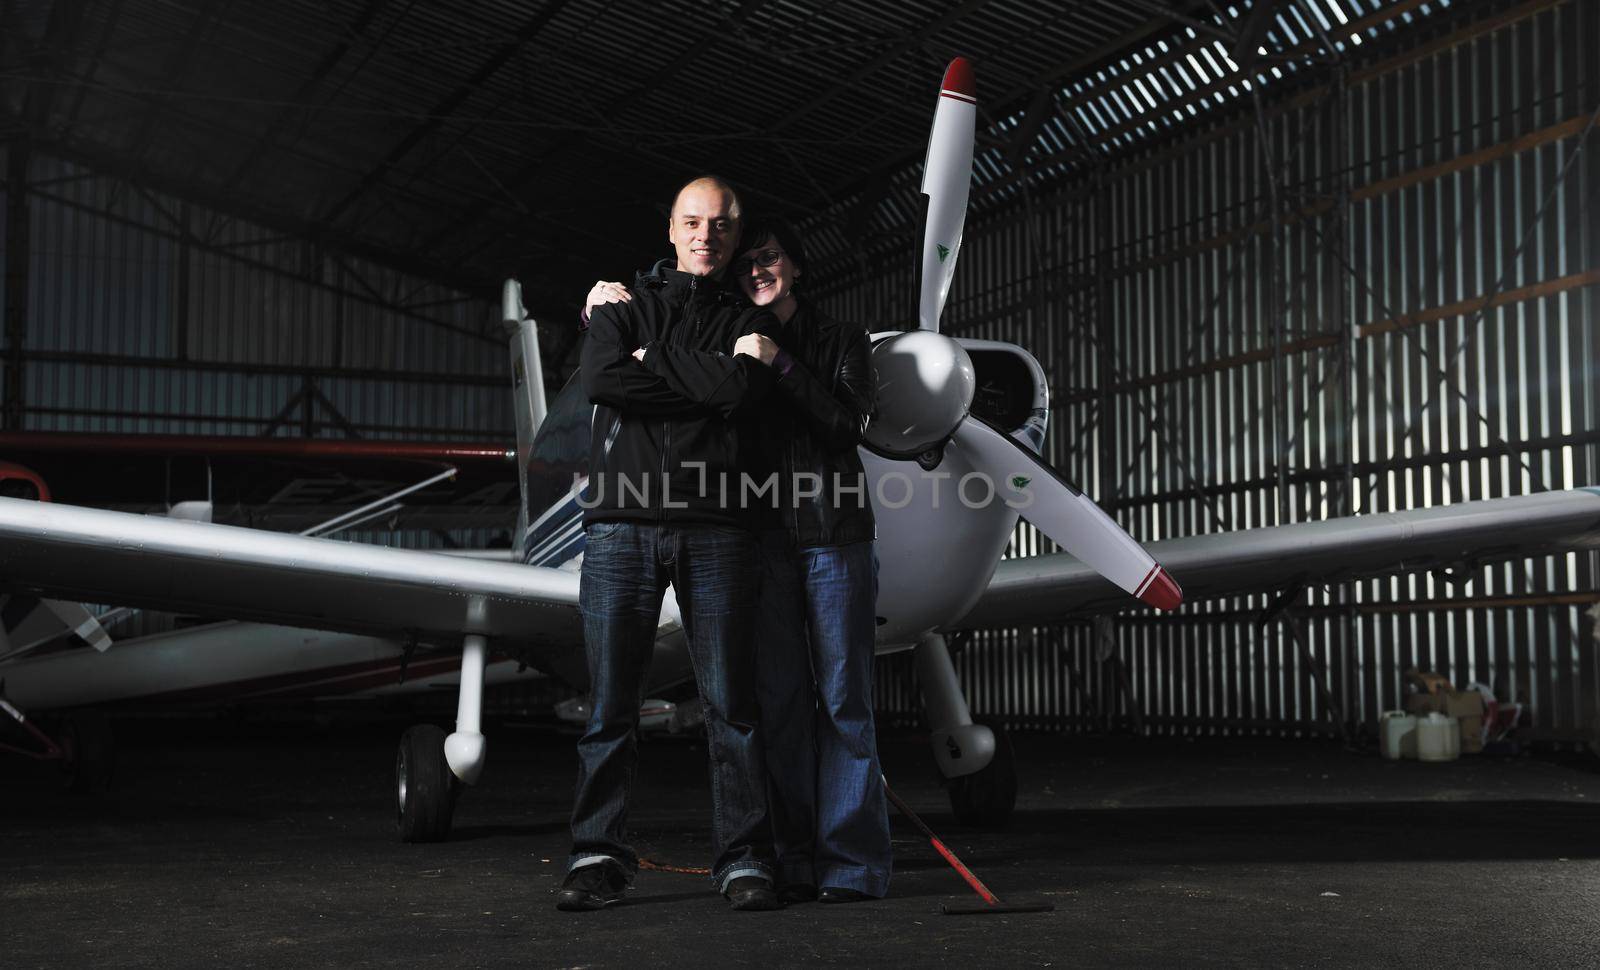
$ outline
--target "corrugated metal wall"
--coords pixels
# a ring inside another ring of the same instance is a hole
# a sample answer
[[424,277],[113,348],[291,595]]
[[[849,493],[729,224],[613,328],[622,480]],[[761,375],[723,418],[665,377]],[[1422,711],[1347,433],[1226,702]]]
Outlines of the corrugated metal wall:
[[[514,437],[505,343],[498,335],[498,306],[375,265],[319,251],[311,245],[38,153],[29,158],[27,177],[28,248],[25,325],[19,350],[22,405],[14,426],[28,430],[510,441]],[[504,530],[474,529],[443,536],[427,530],[346,533],[346,538],[402,547],[486,546]],[[115,635],[129,637],[171,629],[172,617],[141,613],[119,623]],[[10,179],[0,207],[13,204]]]
[[[1549,2],[1462,4],[1413,28],[1401,53],[1298,74],[1296,86],[1267,87],[1259,123],[1248,96],[1211,126],[988,210],[968,230],[946,320],[957,334],[1015,341],[1035,352],[1051,378],[1054,397],[1046,456],[1143,540],[1600,483],[1600,204],[1600,75],[1592,52],[1600,34],[1600,4]],[[1379,712],[1401,704],[1401,671],[1414,664],[1531,704],[1533,724],[1546,739],[1587,735],[1596,718],[1600,574],[1592,554],[1470,570],[1470,584],[1424,575],[1312,591],[1296,620],[1304,649],[1280,620],[1256,627],[1268,595],[1187,607],[1175,618],[1129,613],[1102,625],[980,633],[956,660],[975,709],[1014,723],[1076,729],[1116,724],[1147,732],[1327,732],[1375,725]],[[834,310],[882,326],[907,315],[887,297],[912,291],[905,257],[835,264]],[[890,717],[914,720],[919,707],[908,661],[892,657],[880,667],[879,704]],[[1011,555],[1039,552],[1037,534],[1022,526]]]
[[[385,437],[507,439],[513,434],[507,391],[505,346],[495,327],[498,307],[387,269],[321,251],[311,243],[277,234],[36,153],[28,170],[31,257],[25,346],[23,429],[57,430]],[[289,407],[297,396],[311,403]],[[299,395],[308,386],[321,395]]]

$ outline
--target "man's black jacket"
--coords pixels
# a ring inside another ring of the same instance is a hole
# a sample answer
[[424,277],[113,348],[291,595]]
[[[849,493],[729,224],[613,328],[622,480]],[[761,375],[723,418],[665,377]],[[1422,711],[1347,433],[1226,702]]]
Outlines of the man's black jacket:
[[[610,521],[717,524],[760,527],[761,506],[772,501],[740,501],[746,473],[762,472],[755,409],[771,388],[775,376],[755,358],[731,356],[735,339],[747,333],[776,331],[776,321],[767,311],[746,306],[715,281],[661,267],[635,281],[632,300],[594,308],[581,354],[581,384],[595,408],[591,431],[589,482],[581,497],[585,524]],[[643,365],[631,356],[640,346],[647,350]]]
[[771,407],[778,402],[770,397],[768,411],[778,418],[765,440],[769,464],[782,469],[780,497],[783,523],[797,547],[835,546],[874,539],[875,527],[862,463],[857,450],[875,398],[868,334],[861,326],[836,321],[803,301],[778,340],[781,352],[773,364],[783,408]]

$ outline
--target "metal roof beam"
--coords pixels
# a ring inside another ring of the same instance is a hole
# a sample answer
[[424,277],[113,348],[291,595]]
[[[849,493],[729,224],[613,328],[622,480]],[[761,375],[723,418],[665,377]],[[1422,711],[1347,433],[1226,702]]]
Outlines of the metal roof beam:
[[[588,132],[580,132],[561,145],[551,146],[519,168],[509,179],[496,183],[504,196],[515,204],[520,204],[517,195],[542,173],[557,152],[581,149],[593,136]],[[669,80],[691,65],[687,58],[675,58],[642,82],[630,88],[596,112],[597,117],[603,120],[609,115],[633,102],[643,94],[659,89]],[[466,211],[461,217],[440,228],[423,240],[413,251],[418,255],[433,251],[444,241],[452,238],[468,227],[479,226],[491,207],[490,203],[479,203]],[[769,0],[747,0],[724,21],[736,28]],[[496,241],[491,239],[478,245],[464,254],[458,254],[458,259],[469,258]]]
[[1171,21],[1181,23],[1194,29],[1231,44],[1237,39],[1235,34],[1212,22],[1191,16],[1168,5],[1154,0],[1123,0],[1127,4]]
[[111,0],[111,5],[98,43],[78,83],[71,108],[67,111],[65,123],[61,127],[60,137],[64,139],[68,137],[76,124],[86,96],[92,84],[110,41],[115,32],[125,5],[124,0]]
[[415,129],[359,180],[354,188],[322,214],[318,221],[330,224],[357,202],[401,160],[445,122],[484,83],[515,57],[527,43],[534,39],[571,0],[549,0],[546,4],[524,24],[513,39],[499,45],[492,56],[479,67],[468,80],[435,106],[428,114],[429,120]]
[[1039,134],[1044,122],[1055,113],[1054,92],[1047,88],[1041,88],[1030,103],[1018,127],[1014,130],[1003,149],[1007,164],[1015,170],[1021,167],[1029,149]]
[[[97,152],[49,138],[34,138],[33,147],[36,152],[56,156],[91,169],[209,209],[244,220],[265,228],[322,244],[330,250],[342,252],[386,266],[401,272],[429,279],[473,295],[496,299],[498,290],[494,282],[462,274],[457,267],[444,267],[387,250],[328,227],[253,205],[237,193],[213,189],[190,180],[151,170],[118,155]],[[13,121],[9,116],[0,116],[0,120]]]
[[1237,36],[1230,46],[1229,56],[1240,66],[1242,71],[1249,72],[1262,57],[1257,51],[1262,47],[1268,30],[1272,26],[1279,0],[1254,0],[1252,7],[1238,28]]
[[32,71],[43,78],[28,85],[22,101],[22,116],[33,130],[38,130],[48,121],[55,97],[61,86],[53,82],[68,75],[68,68],[80,38],[87,0],[56,0],[51,9],[43,38],[28,58]]
[[941,15],[906,37],[903,42],[863,65],[838,84],[816,96],[808,98],[804,104],[768,127],[768,132],[777,132],[811,114],[852,90],[864,80],[902,56],[920,48],[929,36],[946,27],[963,19],[985,6],[990,0],[967,0],[960,6]]
[[276,145],[279,135],[292,118],[311,109],[310,99],[322,82],[340,63],[361,38],[368,26],[385,10],[392,0],[369,0],[346,32],[343,40],[328,53],[290,98],[291,103],[280,111],[225,181],[228,185],[242,182],[267,156]]
[[[220,0],[209,0],[199,13],[182,43],[167,59],[163,67],[164,86],[169,92],[178,90],[196,61],[195,51],[202,38],[216,22],[223,4]],[[136,163],[150,143],[157,125],[166,110],[166,98],[158,96],[150,102],[141,121],[121,152],[131,162]]]
[[[1126,51],[1175,26],[1176,21],[1156,18],[1091,50],[1049,66],[1038,72],[1026,83],[993,100],[995,107],[988,112],[994,117],[1006,117],[1030,104],[1040,88],[1054,92],[1068,79],[1122,56]],[[836,189],[834,196],[847,197],[869,185],[884,172],[895,171],[917,162],[923,152],[920,146],[915,151],[896,157],[877,170],[853,179]],[[1179,6],[1179,12],[1198,11],[1208,8],[1204,0],[1189,0]],[[983,98],[983,104],[989,104],[991,99]],[[1093,151],[1092,146],[1084,146],[1086,150]]]

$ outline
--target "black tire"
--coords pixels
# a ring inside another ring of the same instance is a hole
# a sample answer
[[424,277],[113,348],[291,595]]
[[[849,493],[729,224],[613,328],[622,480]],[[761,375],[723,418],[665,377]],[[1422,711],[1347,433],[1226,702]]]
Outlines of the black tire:
[[80,795],[99,795],[109,791],[114,773],[114,748],[109,727],[104,716],[94,712],[80,712],[62,718],[59,731],[59,743],[63,752],[61,764],[63,784],[67,791]]
[[1017,800],[1018,780],[1014,748],[1007,731],[999,725],[978,720],[988,725],[995,737],[995,753],[989,764],[980,771],[949,780],[949,793],[952,810],[959,825],[980,828],[1003,828],[1009,825]]
[[445,841],[450,831],[456,794],[455,780],[444,755],[445,732],[435,725],[425,724],[411,727],[403,734],[398,748],[396,764],[396,831],[400,841],[410,843]]

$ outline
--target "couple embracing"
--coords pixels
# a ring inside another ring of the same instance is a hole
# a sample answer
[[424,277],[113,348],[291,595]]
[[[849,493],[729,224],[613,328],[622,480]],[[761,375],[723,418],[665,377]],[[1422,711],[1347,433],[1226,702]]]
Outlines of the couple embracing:
[[[887,893],[892,857],[871,702],[877,572],[873,519],[857,447],[874,395],[866,331],[827,318],[800,293],[807,268],[802,241],[784,222],[744,219],[737,193],[720,178],[702,177],[683,185],[672,203],[668,236],[675,253],[629,287],[601,281],[590,292],[580,380],[594,407],[580,594],[591,688],[591,716],[578,745],[580,766],[572,820],[573,847],[556,906],[565,911],[598,909],[624,898],[639,863],[625,830],[637,751],[637,721],[665,588],[674,588],[703,706],[713,795],[713,884],[737,910],[767,910],[805,901],[850,902],[880,898]],[[751,491],[741,486],[752,480],[772,486]]]

